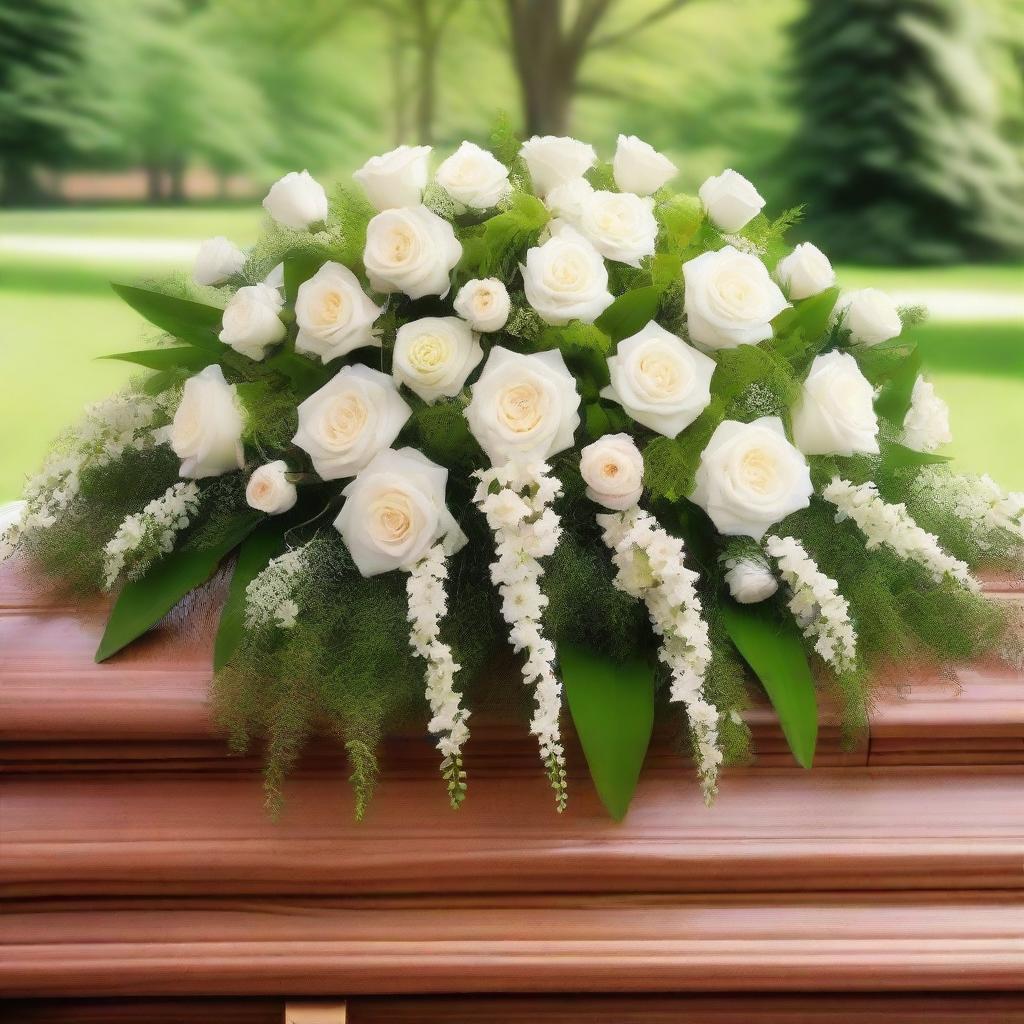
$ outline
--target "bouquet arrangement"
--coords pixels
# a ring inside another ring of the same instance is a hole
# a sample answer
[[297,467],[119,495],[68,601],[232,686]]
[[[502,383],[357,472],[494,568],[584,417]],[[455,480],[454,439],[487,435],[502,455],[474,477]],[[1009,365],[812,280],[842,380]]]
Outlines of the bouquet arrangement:
[[[463,753],[474,709],[521,695],[560,811],[568,798],[561,724],[568,706],[601,797],[615,817],[626,812],[657,713],[679,717],[706,799],[714,797],[721,764],[747,757],[749,735],[741,715],[752,676],[771,698],[797,761],[812,764],[817,728],[817,689],[835,690],[849,737],[864,724],[872,672],[908,658],[940,661],[1013,648],[1007,611],[983,597],[974,566],[1019,567],[1024,543],[1024,501],[987,479],[952,474],[937,448],[950,439],[947,409],[920,373],[921,359],[906,330],[922,316],[873,289],[840,293],[829,259],[810,242],[791,247],[784,239],[799,210],[769,220],[756,187],[732,169],[705,181],[696,197],[671,191],[675,166],[643,141],[621,135],[611,164],[574,138],[518,139],[500,125],[486,149],[466,141],[429,175],[430,147],[402,147],[372,159],[330,198],[307,172],[286,174],[263,200],[270,219],[260,243],[245,253],[222,237],[203,243],[191,277],[115,289],[161,333],[154,347],[114,355],[147,371],[126,391],[88,410],[26,487],[24,514],[3,540],[70,584],[118,591],[97,657],[105,660],[144,632],[226,561],[234,566],[216,640],[215,706],[237,749],[266,740],[268,802],[278,806],[282,779],[313,730],[334,732],[346,749],[361,816],[376,775],[375,747],[383,732],[421,720],[435,739],[452,806],[468,792]],[[511,646],[524,687],[509,686],[493,660]]]

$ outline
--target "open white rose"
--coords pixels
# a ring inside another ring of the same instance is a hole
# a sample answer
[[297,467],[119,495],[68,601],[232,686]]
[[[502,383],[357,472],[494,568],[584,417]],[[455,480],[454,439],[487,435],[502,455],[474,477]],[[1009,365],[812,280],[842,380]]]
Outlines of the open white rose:
[[241,441],[244,419],[238,403],[235,385],[227,384],[220,365],[210,365],[198,374],[187,380],[169,432],[169,441],[172,449],[181,460],[180,477],[198,479],[221,475],[244,466],[243,450]]
[[430,295],[445,296],[450,288],[449,274],[461,258],[462,248],[450,223],[422,205],[409,208],[386,210],[372,218],[368,225],[364,261],[372,290],[386,293],[401,292],[414,299]]
[[230,299],[224,311],[219,339],[236,351],[256,361],[263,361],[269,348],[285,338],[286,328],[279,315],[284,300],[277,290],[264,283],[240,288]]
[[327,219],[328,213],[328,201],[324,188],[304,169],[302,172],[290,172],[276,182],[271,188],[262,204],[272,218],[283,226],[296,230],[304,230]]
[[363,291],[357,278],[347,267],[335,262],[326,262],[314,275],[299,286],[295,304],[296,320],[299,328],[295,346],[297,351],[320,356],[324,364],[362,346],[382,344],[372,325],[383,311]]
[[592,324],[614,299],[608,290],[608,274],[602,257],[588,240],[571,228],[563,227],[543,244],[527,250],[525,265],[520,264],[527,301],[545,322],[554,325],[563,325],[574,319]]
[[597,158],[593,147],[570,137],[534,136],[522,144],[519,154],[527,164],[536,193],[543,197],[560,184],[571,179],[582,177],[585,172],[596,163]]
[[509,294],[503,282],[496,278],[471,279],[457,293],[454,303],[454,311],[467,322],[474,331],[486,333],[499,331],[505,326],[509,318],[511,306]]
[[616,354],[607,359],[611,381],[600,394],[619,403],[634,420],[665,436],[674,438],[695,420],[710,402],[710,381],[717,365],[712,359],[691,347],[652,320],[636,334],[618,343]]
[[543,460],[573,445],[573,434],[580,422],[578,411],[580,400],[574,377],[569,371],[560,352],[554,350],[525,355],[495,345],[491,350],[479,380],[471,387],[472,399],[465,413],[471,432],[494,464],[499,465],[511,460],[528,461]]
[[193,278],[198,285],[213,286],[221,285],[240,272],[246,261],[246,255],[224,236],[216,236],[202,242],[196,256],[193,271]]
[[741,252],[732,246],[726,246],[717,251],[705,253],[686,262],[683,267],[685,289],[684,300],[689,336],[696,343],[710,349],[734,348],[744,344],[754,344],[772,337],[771,320],[789,305],[778,286],[771,278],[764,264],[755,256]]
[[587,485],[586,494],[593,501],[613,510],[622,511],[636,504],[642,494],[644,465],[642,455],[629,434],[620,433],[601,437],[581,450],[580,469],[584,481]]
[[643,196],[650,196],[677,174],[679,170],[674,163],[648,143],[634,136],[628,136],[619,134],[613,162],[613,176],[617,187],[623,192],[628,192]]
[[596,190],[582,201],[578,227],[600,253],[607,258],[639,268],[641,259],[654,253],[658,228],[653,211],[653,200],[630,193]]
[[353,476],[370,461],[377,452],[390,447],[411,414],[411,409],[401,397],[392,378],[363,364],[356,364],[344,368],[323,387],[298,406],[299,427],[292,441],[309,454],[318,475],[325,481]]
[[422,399],[431,404],[441,397],[453,397],[461,391],[469,375],[483,358],[483,352],[478,339],[468,323],[456,317],[426,317],[404,324],[397,331],[393,355],[393,374],[396,381],[408,387]]
[[438,541],[449,555],[463,547],[467,539],[446,506],[445,497],[448,470],[432,462],[416,449],[408,448],[380,451],[343,491],[346,501],[333,525],[341,534],[358,570],[365,578],[396,569],[411,570]]
[[710,177],[699,187],[698,194],[712,223],[722,231],[729,233],[740,231],[764,207],[765,201],[750,181],[733,169],[727,169],[719,175]]
[[738,603],[745,604],[758,603],[772,596],[778,589],[778,580],[766,564],[762,561],[751,558],[742,558],[730,562],[724,577],[731,595]]
[[427,161],[431,150],[431,146],[414,146],[403,145],[384,154],[372,157],[352,176],[361,184],[374,207],[380,211],[398,207],[411,207],[419,205],[428,179]]
[[797,245],[792,252],[781,260],[776,267],[776,277],[786,291],[790,299],[799,300],[818,294],[833,285],[836,280],[836,274],[828,258],[823,252],[810,242],[805,242]]
[[795,511],[808,506],[813,489],[808,465],[803,455],[787,440],[781,418],[763,417],[748,424],[726,419],[719,425],[701,456],[691,500],[704,509],[720,533],[727,535],[744,535],[760,541],[770,527]]
[[436,183],[446,191],[453,200],[473,209],[486,210],[494,207],[511,193],[508,168],[487,151],[469,141],[464,141],[457,150],[440,165],[435,176]]
[[897,307],[885,292],[872,288],[851,291],[841,296],[836,309],[842,319],[843,325],[851,331],[851,342],[871,346],[876,345],[900,335],[902,326]]
[[905,446],[920,452],[933,452],[941,445],[953,441],[950,425],[950,410],[946,403],[935,391],[933,384],[922,376],[918,376],[913,387],[911,405],[905,416],[901,441]]
[[851,355],[834,351],[815,357],[792,413],[792,426],[795,443],[806,455],[835,454],[849,456],[855,453],[877,454],[879,450],[878,439],[878,422],[873,405],[873,388]]
[[288,465],[281,459],[258,467],[251,475],[246,488],[246,501],[249,506],[270,515],[277,515],[289,511],[297,502],[297,489],[293,483],[287,479]]

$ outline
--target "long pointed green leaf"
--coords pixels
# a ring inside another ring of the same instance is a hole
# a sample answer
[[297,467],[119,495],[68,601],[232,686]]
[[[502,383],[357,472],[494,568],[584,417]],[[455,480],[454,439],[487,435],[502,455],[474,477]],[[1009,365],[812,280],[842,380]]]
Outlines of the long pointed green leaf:
[[912,449],[901,444],[883,440],[879,442],[883,464],[889,469],[939,464],[951,461],[951,457],[931,452],[922,452]]
[[112,287],[119,296],[153,325],[183,341],[208,350],[219,351],[221,347],[217,335],[223,316],[223,309],[147,289],[114,283]]
[[114,360],[128,362],[154,370],[162,371],[168,369],[182,368],[188,370],[200,370],[215,362],[217,353],[201,349],[191,345],[181,345],[129,352],[115,353],[98,357],[105,360]]
[[655,317],[661,297],[661,290],[654,286],[647,286],[626,292],[614,301],[601,315],[596,321],[596,325],[616,343],[637,333]]

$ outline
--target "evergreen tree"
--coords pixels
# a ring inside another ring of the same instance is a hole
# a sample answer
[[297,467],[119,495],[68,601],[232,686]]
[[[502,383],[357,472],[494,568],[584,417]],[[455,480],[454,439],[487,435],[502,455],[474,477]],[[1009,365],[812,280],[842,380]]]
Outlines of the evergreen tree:
[[976,7],[954,0],[810,0],[804,14],[793,26],[792,37],[797,86],[795,102],[802,118],[788,157],[798,201],[807,205],[807,231],[836,257],[866,262],[988,260],[1024,252],[1024,173],[1019,154],[998,135],[999,110],[992,82],[982,62]]

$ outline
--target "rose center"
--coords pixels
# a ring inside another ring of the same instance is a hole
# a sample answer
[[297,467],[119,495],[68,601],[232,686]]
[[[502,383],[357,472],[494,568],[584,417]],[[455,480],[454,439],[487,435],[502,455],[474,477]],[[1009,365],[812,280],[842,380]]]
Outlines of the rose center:
[[409,231],[399,227],[392,230],[389,237],[388,252],[388,258],[392,263],[399,264],[407,261],[413,248],[413,240]]
[[672,358],[667,353],[653,352],[640,357],[638,364],[638,370],[650,393],[664,397],[676,395],[685,383],[685,375],[678,361]]
[[778,467],[775,459],[767,452],[760,448],[751,448],[743,454],[741,461],[741,472],[743,481],[748,489],[758,494],[763,495],[770,493],[776,488],[778,479]]
[[380,545],[386,547],[401,546],[415,530],[414,512],[407,495],[399,491],[388,491],[378,496],[373,502],[369,510],[369,523],[373,539]]
[[332,290],[324,295],[321,306],[320,322],[324,324],[335,323],[341,317],[344,307],[344,297],[340,292]]
[[323,432],[327,444],[334,447],[343,448],[350,444],[366,428],[367,412],[365,405],[358,395],[349,393],[335,396],[326,412],[323,425]]
[[498,408],[501,420],[509,429],[516,433],[526,433],[535,429],[542,420],[543,396],[538,388],[530,382],[524,382],[505,389],[499,397]]
[[409,364],[416,370],[422,372],[428,372],[436,369],[448,361],[449,355],[449,346],[444,338],[436,335],[420,335],[409,349]]

